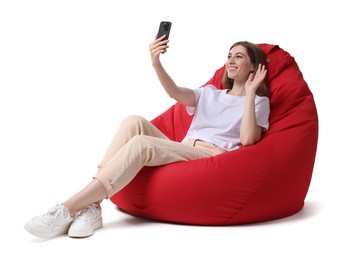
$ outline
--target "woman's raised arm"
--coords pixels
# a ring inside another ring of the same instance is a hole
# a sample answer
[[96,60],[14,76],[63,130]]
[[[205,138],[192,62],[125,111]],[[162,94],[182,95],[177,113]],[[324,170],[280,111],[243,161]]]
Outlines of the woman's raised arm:
[[179,102],[187,106],[195,107],[196,103],[194,91],[193,89],[182,87],[178,87],[173,80],[166,71],[162,65],[160,61],[160,54],[166,53],[168,46],[169,40],[165,40],[165,35],[153,41],[149,46],[152,64],[154,68],[158,78],[161,84],[169,96]]

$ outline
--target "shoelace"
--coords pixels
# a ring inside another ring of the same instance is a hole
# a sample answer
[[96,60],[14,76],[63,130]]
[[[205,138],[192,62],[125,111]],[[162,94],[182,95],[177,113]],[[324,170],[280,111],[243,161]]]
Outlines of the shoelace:
[[43,215],[43,219],[48,223],[52,222],[55,218],[56,219],[61,212],[61,209],[59,205],[57,205],[51,208]]
[[89,210],[91,214],[95,214],[96,208],[95,210],[96,206],[92,205],[90,205],[85,208],[79,211],[76,216],[76,219],[81,219],[82,217],[82,216],[86,215]]

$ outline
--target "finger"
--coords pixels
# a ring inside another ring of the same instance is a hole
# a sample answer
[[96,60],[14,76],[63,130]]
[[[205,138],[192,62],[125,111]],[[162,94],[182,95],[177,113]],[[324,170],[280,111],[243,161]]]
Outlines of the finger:
[[258,69],[256,71],[256,75],[261,76],[266,73],[265,65],[263,65],[259,64],[258,67]]
[[168,48],[168,46],[169,48],[168,43],[170,41],[166,40],[161,42],[155,43],[150,45],[150,49],[164,48]]
[[157,39],[157,34],[155,37],[156,42],[157,41],[161,41],[166,38],[166,34],[163,35],[158,38]]
[[168,40],[164,40],[164,41],[162,40],[166,37],[165,36],[164,34],[163,36],[159,38],[154,40],[153,42],[149,44],[149,46],[150,50],[153,46],[161,45],[159,44],[163,45],[161,44],[167,44],[168,42]]
[[255,75],[251,72],[249,75],[247,82],[248,81],[253,81],[253,80],[255,77]]
[[152,55],[156,55],[154,56],[159,55],[165,53],[167,50],[168,46],[161,46],[157,48],[156,48],[151,51]]
[[151,52],[153,52],[157,50],[162,49],[169,48],[169,46],[167,44],[168,41],[165,41],[165,44],[163,44],[164,42],[159,43],[155,44],[150,44],[150,47],[149,48]]

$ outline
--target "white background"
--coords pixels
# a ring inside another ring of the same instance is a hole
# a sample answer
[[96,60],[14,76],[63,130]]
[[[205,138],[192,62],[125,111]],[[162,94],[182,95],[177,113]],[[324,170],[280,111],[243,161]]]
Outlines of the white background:
[[[165,1],[161,0],[117,1],[49,1],[0,1],[0,101],[1,223],[1,259],[73,259],[77,258],[128,259],[328,259],[362,259],[362,173],[362,79],[362,15],[358,0],[338,1],[231,1]],[[230,44],[240,40],[247,40],[257,43],[278,44],[295,58],[315,98],[319,116],[319,143],[313,177],[304,209],[294,216],[280,220],[251,225],[227,227],[202,227],[166,224],[143,220],[119,212],[109,200],[103,203],[104,228],[88,239],[72,239],[65,236],[50,240],[35,239],[23,229],[24,223],[30,218],[45,211],[51,206],[66,199],[89,182],[121,119],[130,114],[139,114],[149,119],[154,118],[174,103],[162,90],[151,65],[148,46],[155,36],[160,20],[173,21],[169,50],[161,60],[178,85],[194,88],[204,84],[225,61]]]

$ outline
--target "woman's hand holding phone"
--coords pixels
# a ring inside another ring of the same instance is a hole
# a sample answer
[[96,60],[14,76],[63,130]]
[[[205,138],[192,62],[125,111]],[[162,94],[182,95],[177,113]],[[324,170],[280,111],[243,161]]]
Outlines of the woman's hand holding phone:
[[171,24],[171,22],[162,21],[159,26],[158,34],[157,35],[155,39],[149,46],[150,53],[152,61],[153,66],[161,64],[160,63],[160,54],[164,54],[167,50],[169,41],[168,39],[170,34]]
[[163,36],[154,40],[149,46],[150,53],[153,66],[160,64],[160,58],[159,60],[160,54],[161,54],[165,53],[169,47],[168,44],[169,40],[165,39],[166,36],[164,34]]

